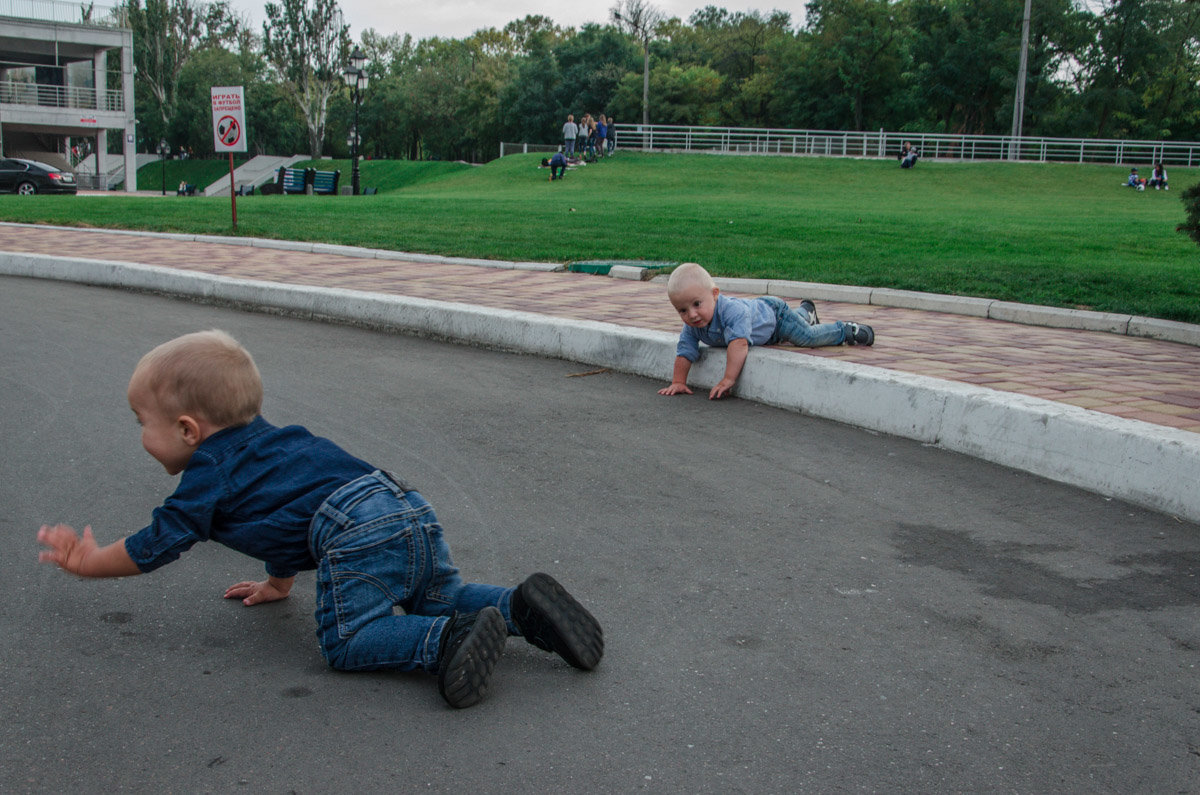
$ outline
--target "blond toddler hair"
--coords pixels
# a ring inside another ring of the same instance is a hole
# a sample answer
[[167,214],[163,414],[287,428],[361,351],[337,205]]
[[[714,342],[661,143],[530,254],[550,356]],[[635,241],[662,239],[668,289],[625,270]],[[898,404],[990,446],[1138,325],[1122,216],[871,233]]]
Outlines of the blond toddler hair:
[[681,264],[670,275],[667,286],[668,295],[674,296],[687,289],[698,287],[708,290],[716,286],[710,274],[699,264],[690,262]]
[[260,413],[263,396],[261,376],[250,354],[228,333],[214,329],[184,335],[159,345],[143,356],[134,371],[133,379],[140,379],[154,397],[160,410],[171,416],[197,415],[222,428],[248,424]]

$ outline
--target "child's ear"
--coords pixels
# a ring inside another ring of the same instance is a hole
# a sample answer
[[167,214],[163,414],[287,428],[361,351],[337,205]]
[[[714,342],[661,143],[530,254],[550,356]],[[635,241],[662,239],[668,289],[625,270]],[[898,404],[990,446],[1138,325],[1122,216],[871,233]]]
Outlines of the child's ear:
[[719,287],[715,286],[712,289],[712,293],[715,300],[717,298],[720,292]]
[[198,446],[203,440],[202,430],[198,421],[194,418],[188,415],[181,415],[177,422],[178,428],[185,443],[190,446]]

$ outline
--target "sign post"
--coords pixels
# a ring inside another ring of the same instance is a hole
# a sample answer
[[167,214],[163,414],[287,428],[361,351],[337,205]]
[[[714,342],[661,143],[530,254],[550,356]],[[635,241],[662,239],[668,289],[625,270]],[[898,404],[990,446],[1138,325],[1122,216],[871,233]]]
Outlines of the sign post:
[[232,223],[233,231],[237,230],[236,193],[233,152],[247,152],[243,86],[234,87],[212,87],[211,91],[214,150],[218,152],[229,152]]

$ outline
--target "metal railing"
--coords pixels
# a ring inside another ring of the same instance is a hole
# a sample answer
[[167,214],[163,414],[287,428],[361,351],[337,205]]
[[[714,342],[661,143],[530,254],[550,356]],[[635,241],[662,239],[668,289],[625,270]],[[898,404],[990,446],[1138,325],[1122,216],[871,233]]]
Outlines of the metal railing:
[[123,165],[114,171],[106,174],[75,173],[77,188],[81,190],[106,191],[112,191],[116,185],[123,183],[125,176]]
[[558,151],[559,145],[522,143],[512,143],[500,142],[500,157],[511,154],[534,152],[548,153]]
[[40,84],[16,81],[0,81],[0,103],[46,107],[61,107],[120,112],[124,111],[124,96],[122,91],[106,89],[99,91],[93,88]]
[[889,132],[855,132],[816,130],[698,127],[689,126],[616,124],[616,148],[655,151],[710,152],[737,154],[884,158],[897,156],[903,142],[908,141],[918,148],[923,158],[966,160],[1007,160],[1119,164],[1140,164],[1161,162],[1167,165],[1200,166],[1200,142],[1179,142],[1023,137],[1015,140],[1012,136]]
[[90,2],[65,2],[61,0],[0,0],[0,17],[6,17],[67,24],[85,24],[106,27],[128,27],[127,16],[124,9],[97,5]]

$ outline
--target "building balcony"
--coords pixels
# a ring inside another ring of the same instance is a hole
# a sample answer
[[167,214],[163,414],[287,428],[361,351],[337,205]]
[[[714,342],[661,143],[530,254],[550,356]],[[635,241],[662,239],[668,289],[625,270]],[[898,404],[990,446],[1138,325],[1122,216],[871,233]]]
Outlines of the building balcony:
[[70,108],[108,112],[121,112],[125,111],[123,92],[116,90],[97,90],[92,88],[30,83],[21,81],[0,81],[0,104],[27,106],[31,108]]
[[45,22],[88,25],[105,27],[126,28],[128,23],[124,9],[100,6],[91,3],[65,2],[61,0],[0,0],[0,17],[4,17]]

